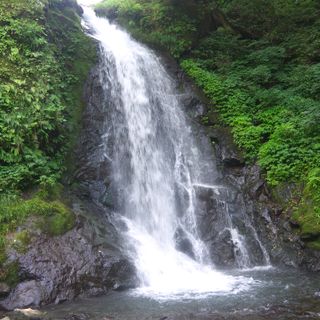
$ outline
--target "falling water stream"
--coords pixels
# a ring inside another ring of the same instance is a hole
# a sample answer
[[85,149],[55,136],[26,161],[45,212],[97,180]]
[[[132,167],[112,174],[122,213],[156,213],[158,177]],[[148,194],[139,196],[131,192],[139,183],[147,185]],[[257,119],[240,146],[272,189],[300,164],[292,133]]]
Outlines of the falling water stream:
[[[95,38],[100,42],[101,54],[103,58],[101,70],[102,82],[106,71],[110,81],[102,84],[113,87],[103,89],[110,93],[109,99],[113,101],[112,122],[108,125],[112,128],[104,137],[107,146],[109,138],[116,142],[111,150],[106,149],[106,157],[111,160],[113,188],[117,191],[120,214],[127,227],[126,237],[129,243],[128,252],[135,264],[141,284],[137,292],[144,294],[168,297],[180,294],[184,295],[223,292],[238,292],[246,288],[253,280],[243,277],[233,277],[214,270],[206,247],[198,233],[196,212],[197,200],[195,188],[200,185],[209,188],[215,188],[215,172],[204,159],[193,137],[192,130],[182,110],[174,84],[159,60],[153,52],[131,38],[126,32],[111,24],[104,18],[97,17],[91,9],[85,9],[84,17]],[[243,239],[232,225],[231,220],[227,217],[227,228],[231,228],[236,247],[242,260],[240,266],[247,266],[249,258]],[[190,244],[193,256],[191,257],[177,249],[176,238],[179,229]]]

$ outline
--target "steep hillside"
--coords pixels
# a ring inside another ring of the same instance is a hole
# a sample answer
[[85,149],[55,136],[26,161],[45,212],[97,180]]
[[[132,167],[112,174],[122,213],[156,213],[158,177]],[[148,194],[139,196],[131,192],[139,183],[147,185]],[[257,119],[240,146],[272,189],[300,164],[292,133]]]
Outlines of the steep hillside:
[[[274,194],[274,198],[281,203],[292,222],[297,225],[302,236],[310,247],[320,248],[320,101],[320,57],[319,53],[320,35],[320,3],[314,0],[302,1],[232,0],[228,1],[190,0],[186,1],[160,0],[149,1],[141,0],[108,0],[97,5],[96,11],[118,21],[132,32],[135,37],[169,53],[178,60],[185,71],[204,92],[211,102],[207,115],[201,121],[208,126],[230,126],[236,143],[243,151],[247,163],[257,162],[265,173],[266,179]],[[217,111],[219,116],[217,123],[216,116]]]
[[29,230],[21,230],[7,238],[7,234],[14,231],[31,215],[41,217],[41,221],[36,224],[43,232],[52,235],[62,234],[74,226],[74,216],[62,201],[60,196],[62,188],[60,184],[62,175],[70,165],[72,157],[71,151],[76,137],[83,105],[82,97],[84,84],[90,68],[95,63],[96,57],[95,44],[84,34],[80,21],[81,9],[74,0],[20,0],[18,1],[0,1],[0,162],[0,283],[2,279],[12,286],[17,280],[17,267],[14,263],[5,265],[6,258],[5,247],[13,245],[22,251],[30,241]]

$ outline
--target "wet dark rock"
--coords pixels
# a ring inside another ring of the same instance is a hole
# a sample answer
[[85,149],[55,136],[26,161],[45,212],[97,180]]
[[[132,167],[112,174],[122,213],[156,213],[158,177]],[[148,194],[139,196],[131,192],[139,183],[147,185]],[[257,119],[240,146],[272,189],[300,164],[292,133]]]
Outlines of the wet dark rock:
[[185,94],[181,96],[182,105],[184,105],[187,113],[188,113],[188,115],[195,118],[201,116],[205,113],[205,109],[206,110],[204,106],[198,98],[189,94]]
[[234,246],[232,242],[231,235],[229,230],[222,230],[218,235],[215,240],[213,240],[210,244],[210,255],[214,262],[216,266],[223,267],[227,267],[225,266],[231,267],[235,265],[235,257]]
[[0,282],[0,299],[3,298],[4,298],[9,295],[9,294],[11,290],[11,288],[5,283]]
[[309,248],[306,248],[303,253],[302,261],[301,262],[301,266],[303,266],[305,268],[314,272],[319,272],[320,270],[320,251],[318,250],[313,250]]
[[51,238],[45,235],[40,235],[35,239],[27,252],[22,254],[13,250],[9,251],[9,260],[18,261],[21,269],[21,277],[26,280],[19,284],[1,304],[5,308],[9,310],[31,306],[37,306],[54,302],[58,303],[73,299],[78,296],[94,296],[103,294],[111,290],[135,286],[134,277],[135,271],[131,264],[123,257],[117,245],[117,236],[112,226],[97,212],[91,219],[80,215],[76,228],[62,236]]
[[192,244],[191,243],[184,231],[180,228],[178,228],[175,234],[176,249],[184,253],[194,259],[195,257]]
[[244,165],[244,161],[242,157],[236,149],[228,148],[224,147],[226,146],[224,144],[223,147],[221,149],[221,159],[224,165],[228,167],[237,167],[242,166]]
[[233,142],[231,133],[229,128],[223,127],[218,128],[212,128],[208,131],[208,135],[213,143],[214,141],[214,146],[216,150],[216,154],[219,161],[226,167],[242,167],[244,164],[244,160],[242,155],[240,151],[237,146]]
[[89,320],[91,319],[89,314],[82,313],[80,314],[73,314],[69,315],[64,318],[66,320]]

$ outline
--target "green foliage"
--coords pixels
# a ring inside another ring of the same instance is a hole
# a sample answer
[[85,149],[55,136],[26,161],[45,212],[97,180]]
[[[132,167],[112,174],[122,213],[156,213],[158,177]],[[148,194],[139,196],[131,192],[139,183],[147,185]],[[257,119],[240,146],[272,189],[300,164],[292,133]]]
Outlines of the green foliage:
[[48,193],[48,191],[41,191],[32,198],[28,200],[24,200],[17,196],[11,195],[2,196],[0,199],[0,264],[4,263],[6,259],[5,254],[6,247],[11,243],[16,250],[22,252],[24,251],[31,240],[30,232],[28,229],[20,231],[14,235],[13,241],[8,242],[7,235],[15,230],[25,222],[27,218],[32,216],[36,217],[38,228],[43,232],[51,236],[55,236],[63,234],[69,230],[72,229],[75,223],[75,217],[73,212],[59,200],[51,201],[42,197]]
[[268,37],[269,39],[276,40],[281,40],[287,36],[287,34],[292,34],[302,25],[307,26],[313,23],[317,20],[320,6],[318,0],[304,0],[300,1],[288,0],[231,0],[229,1],[220,1],[220,6],[224,11],[230,21],[239,29],[243,30],[248,37],[255,38]]
[[19,276],[19,269],[20,271],[19,264],[16,262],[13,262],[6,264],[5,268],[1,268],[1,265],[0,268],[0,282],[4,282],[5,283],[11,287],[15,287],[19,282],[20,277]]
[[117,16],[118,20],[130,30],[133,35],[141,40],[157,47],[166,49],[176,58],[178,58],[187,51],[190,50],[193,39],[194,39],[196,30],[195,21],[181,11],[177,12],[176,8],[161,0],[150,1],[142,0],[106,0],[96,5],[96,11],[100,14],[112,17]]
[[[0,145],[0,192],[17,189],[24,189],[39,183],[41,179],[47,178],[58,180],[64,169],[65,157],[68,145],[68,137],[72,127],[68,122],[81,103],[81,89],[90,65],[94,61],[93,48],[88,39],[82,32],[79,19],[67,6],[55,7],[63,1],[49,1],[49,8],[45,9],[47,1],[23,0],[19,1],[1,1],[0,6]],[[56,20],[53,16],[60,16]]]
[[124,12],[130,16],[135,16],[141,12],[142,10],[142,5],[137,2],[134,0],[121,0],[123,1],[115,0],[109,0],[107,1],[101,2],[97,4],[96,8],[102,10],[114,9],[120,12]]
[[[50,136],[58,136],[63,120],[63,108],[61,98],[53,93],[58,90],[57,76],[58,72],[53,54],[48,43],[45,38],[45,28],[35,20],[36,15],[41,17],[41,6],[36,2],[32,2],[34,12],[29,11],[29,16],[19,18],[27,4],[22,1],[18,6],[14,2],[10,5],[2,4],[0,22],[4,26],[0,31],[1,44],[0,55],[2,62],[0,96],[1,105],[0,112],[0,127],[1,131],[0,142],[1,146],[0,159],[1,164],[0,177],[0,187],[1,191],[20,184],[24,186],[25,180],[34,181],[41,175],[48,175],[52,172],[50,158],[53,153],[52,147],[57,144],[60,137],[52,137],[52,145],[48,149]],[[57,165],[62,164],[58,156],[56,160]]]

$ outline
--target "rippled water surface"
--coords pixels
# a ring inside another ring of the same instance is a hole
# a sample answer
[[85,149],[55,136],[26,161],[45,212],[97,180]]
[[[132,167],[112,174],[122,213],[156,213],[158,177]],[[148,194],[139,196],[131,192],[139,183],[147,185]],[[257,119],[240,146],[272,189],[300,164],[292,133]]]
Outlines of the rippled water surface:
[[[264,319],[320,319],[320,274],[297,273],[294,269],[282,271],[275,269],[271,270],[258,270],[244,271],[240,273],[255,280],[250,287],[241,292],[230,294],[217,294],[209,296],[196,296],[186,298],[182,296],[153,298],[139,296],[136,291],[110,293],[106,296],[92,299],[82,299],[75,302],[47,308],[48,316],[54,319],[117,319],[121,320],[146,319],[249,319],[257,320]],[[230,273],[238,276],[239,271]]]

